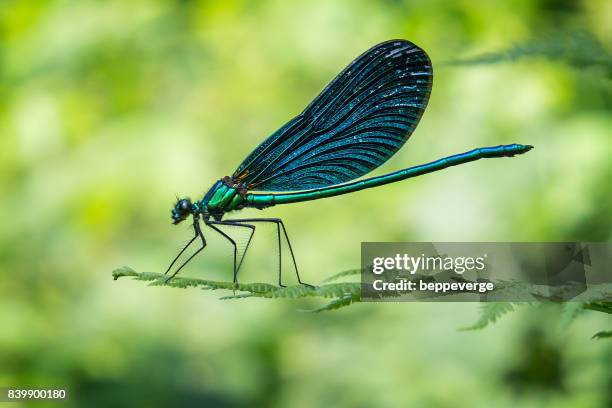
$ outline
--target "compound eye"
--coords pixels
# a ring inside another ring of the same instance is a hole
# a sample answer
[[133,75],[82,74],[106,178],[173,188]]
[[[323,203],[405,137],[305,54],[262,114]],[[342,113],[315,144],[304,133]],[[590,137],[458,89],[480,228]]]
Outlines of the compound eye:
[[178,206],[180,212],[183,213],[188,213],[190,209],[191,206],[189,200],[185,199],[181,199]]

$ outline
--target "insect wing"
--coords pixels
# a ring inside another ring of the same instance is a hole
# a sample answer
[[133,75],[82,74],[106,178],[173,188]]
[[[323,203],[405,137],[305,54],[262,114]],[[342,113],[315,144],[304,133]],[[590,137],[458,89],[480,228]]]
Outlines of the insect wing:
[[423,50],[410,42],[403,40],[393,40],[376,45],[357,58],[346,68],[298,115],[266,139],[246,158],[233,175],[234,179],[245,183],[251,191],[289,191],[313,189],[343,183],[362,176],[381,165],[400,149],[416,127],[426,107],[432,86],[433,74],[429,58]]

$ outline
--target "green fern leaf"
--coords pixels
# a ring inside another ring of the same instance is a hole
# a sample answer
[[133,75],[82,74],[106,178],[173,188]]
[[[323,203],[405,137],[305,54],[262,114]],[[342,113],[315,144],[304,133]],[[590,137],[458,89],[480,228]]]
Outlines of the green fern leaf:
[[224,300],[239,299],[252,297],[256,297],[254,294],[250,293],[245,293],[241,294],[231,295],[220,297],[219,300]]
[[567,330],[573,321],[580,313],[584,311],[584,303],[580,302],[568,302],[563,304],[559,323],[559,330],[563,331]]
[[458,329],[461,331],[477,330],[482,329],[491,323],[495,322],[503,315],[510,312],[514,311],[514,307],[512,303],[508,302],[492,302],[490,303],[486,303],[481,305],[480,312],[480,317],[477,322],[470,326]]
[[310,310],[302,310],[300,311],[311,313],[317,313],[325,311],[337,310],[337,309],[348,306],[355,302],[360,302],[360,296],[352,294],[353,295],[348,295],[331,301],[324,305],[318,308]]
[[[167,275],[150,272],[137,272],[128,267],[121,267],[112,272],[115,280],[121,277],[130,277],[136,280],[149,282],[149,286],[166,286],[180,288],[198,287],[204,290],[233,290],[233,294],[220,299],[240,299],[250,297],[275,298],[283,298],[294,299],[308,297],[336,298],[329,304],[322,306],[320,310],[331,310],[360,301],[361,290],[360,283],[347,282],[343,283],[331,283],[315,287],[303,285],[298,285],[280,288],[266,283],[242,283],[224,282],[193,278],[181,277],[175,277],[169,280]],[[235,291],[242,292],[236,295]]]
[[605,313],[612,314],[612,302],[590,302],[584,304],[584,308],[587,309],[601,312]]
[[602,331],[598,332],[594,335],[593,335],[592,339],[597,339],[612,338],[612,330],[608,330],[606,331]]
[[595,66],[603,66],[609,73],[612,68],[612,55],[595,36],[585,31],[555,31],[523,43],[516,44],[503,51],[484,54],[473,58],[446,62],[442,65],[462,65],[493,64],[503,62],[513,62],[519,59],[533,57],[545,58],[551,60],[563,61],[572,66],[579,68]]

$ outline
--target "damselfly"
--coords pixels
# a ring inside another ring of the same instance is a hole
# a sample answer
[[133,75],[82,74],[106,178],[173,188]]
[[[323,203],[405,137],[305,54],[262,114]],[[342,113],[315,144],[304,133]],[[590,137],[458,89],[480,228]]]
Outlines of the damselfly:
[[[276,205],[308,201],[349,193],[398,181],[484,158],[509,157],[529,151],[533,146],[517,144],[484,147],[380,176],[350,182],[377,168],[399,150],[415,129],[426,107],[432,86],[433,74],[430,59],[422,49],[406,40],[392,40],[376,45],[357,58],[346,68],[298,115],[266,139],[241,163],[233,174],[218,180],[200,200],[193,202],[188,198],[179,199],[172,210],[172,223],[177,224],[191,216],[193,220],[194,236],[175,258],[167,269],[166,275],[186,249],[199,238],[202,245],[169,276],[173,277],[207,245],[199,220],[229,241],[234,246],[233,279],[237,283],[237,275],[256,229],[255,223],[272,223],[276,225],[279,256],[278,284],[282,286],[281,231],[287,243],[298,280],[302,284],[288,234],[282,220],[277,218],[224,219],[225,214],[247,208],[262,209]],[[223,226],[241,227],[248,230],[249,236],[244,252],[238,261],[237,242],[219,227]]]

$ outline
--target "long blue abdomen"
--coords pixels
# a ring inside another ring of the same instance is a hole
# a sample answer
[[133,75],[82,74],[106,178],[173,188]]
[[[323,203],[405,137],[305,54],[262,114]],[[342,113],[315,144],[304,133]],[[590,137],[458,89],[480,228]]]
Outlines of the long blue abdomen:
[[463,153],[451,156],[425,164],[401,170],[388,174],[346,184],[292,193],[268,194],[248,194],[246,198],[246,206],[258,208],[263,208],[278,204],[283,204],[307,201],[350,193],[399,181],[448,168],[454,166],[485,158],[510,157],[528,152],[534,146],[518,144],[485,147],[476,149]]

